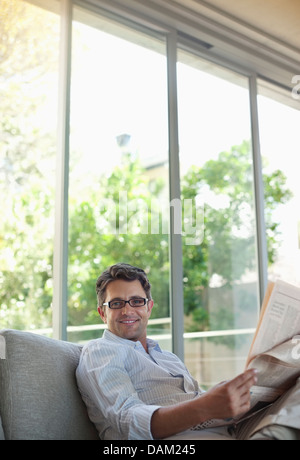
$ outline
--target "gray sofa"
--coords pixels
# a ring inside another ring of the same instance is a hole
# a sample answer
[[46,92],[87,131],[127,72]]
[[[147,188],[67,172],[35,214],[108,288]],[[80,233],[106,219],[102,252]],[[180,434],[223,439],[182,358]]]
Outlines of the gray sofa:
[[86,409],[76,385],[75,370],[77,366],[81,351],[81,346],[73,343],[56,340],[28,332],[7,329],[0,331],[0,439],[13,440],[99,440],[98,434],[94,426],[88,417]]
[[[7,329],[0,331],[0,440],[99,440],[98,434],[94,426],[88,417],[86,408],[82,400],[76,384],[75,372],[79,359],[82,347],[78,344],[47,338],[43,336],[28,332]],[[300,429],[294,429],[288,426],[276,425],[270,425],[255,434],[254,439],[300,440]],[[201,439],[215,439],[209,431],[203,430]],[[294,397],[298,402],[300,386],[298,392]]]

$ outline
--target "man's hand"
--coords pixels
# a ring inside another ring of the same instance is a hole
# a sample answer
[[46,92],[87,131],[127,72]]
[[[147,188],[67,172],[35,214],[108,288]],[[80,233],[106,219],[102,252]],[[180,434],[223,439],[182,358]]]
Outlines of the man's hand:
[[209,419],[224,419],[238,416],[250,409],[250,389],[257,381],[257,371],[254,369],[250,369],[230,381],[222,382],[199,396],[191,400],[171,406],[162,407],[153,413],[151,424],[151,430],[154,438],[164,438],[175,434],[190,428]]
[[250,389],[257,381],[257,373],[256,369],[250,369],[241,374],[229,381],[222,382],[209,390],[201,396],[200,395],[199,401],[205,402],[204,406],[200,404],[201,415],[203,416],[203,411],[207,412],[208,418],[222,418],[235,417],[244,413],[250,409]]

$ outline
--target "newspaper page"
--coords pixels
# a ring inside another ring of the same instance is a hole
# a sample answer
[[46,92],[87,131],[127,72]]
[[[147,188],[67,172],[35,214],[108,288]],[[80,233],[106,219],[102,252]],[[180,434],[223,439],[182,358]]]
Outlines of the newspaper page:
[[275,346],[291,338],[296,335],[300,335],[300,288],[279,280],[274,285],[268,301],[263,310],[261,316],[255,337],[248,357],[247,364],[256,356],[265,352],[271,349]]
[[[267,398],[269,398],[267,394],[269,389],[270,398],[277,393],[278,395],[284,392],[292,386],[296,381],[300,374],[300,357],[298,354],[297,349],[300,343],[300,335],[297,335],[273,348],[267,352],[257,356],[252,360],[249,366],[258,369],[258,379],[257,386],[252,388],[254,394],[256,388],[258,388],[257,395],[258,396],[262,397],[264,390]],[[270,399],[265,399],[266,401]]]

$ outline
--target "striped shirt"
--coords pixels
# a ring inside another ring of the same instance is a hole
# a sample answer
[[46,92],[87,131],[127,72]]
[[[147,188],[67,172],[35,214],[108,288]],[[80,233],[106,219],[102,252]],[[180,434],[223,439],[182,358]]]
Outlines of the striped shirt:
[[121,338],[107,330],[105,330],[102,338],[90,341],[83,349],[76,373],[78,386],[88,410],[89,416],[96,426],[101,439],[108,440],[119,440],[123,439],[136,440],[152,440],[151,427],[151,416],[159,407],[166,406],[189,400],[196,397],[202,392],[197,382],[190,374],[181,360],[174,354],[168,351],[162,351],[157,342],[147,338],[148,354],[140,343]]

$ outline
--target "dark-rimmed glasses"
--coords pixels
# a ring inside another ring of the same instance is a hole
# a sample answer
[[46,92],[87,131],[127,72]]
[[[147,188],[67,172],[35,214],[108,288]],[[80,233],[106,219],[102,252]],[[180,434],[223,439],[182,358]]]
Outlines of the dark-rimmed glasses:
[[135,307],[135,308],[144,306],[148,300],[147,298],[133,298],[129,300],[114,300],[109,302],[103,303],[103,306],[107,306],[106,305],[111,309],[121,309],[125,307],[126,303],[128,303],[131,307]]

